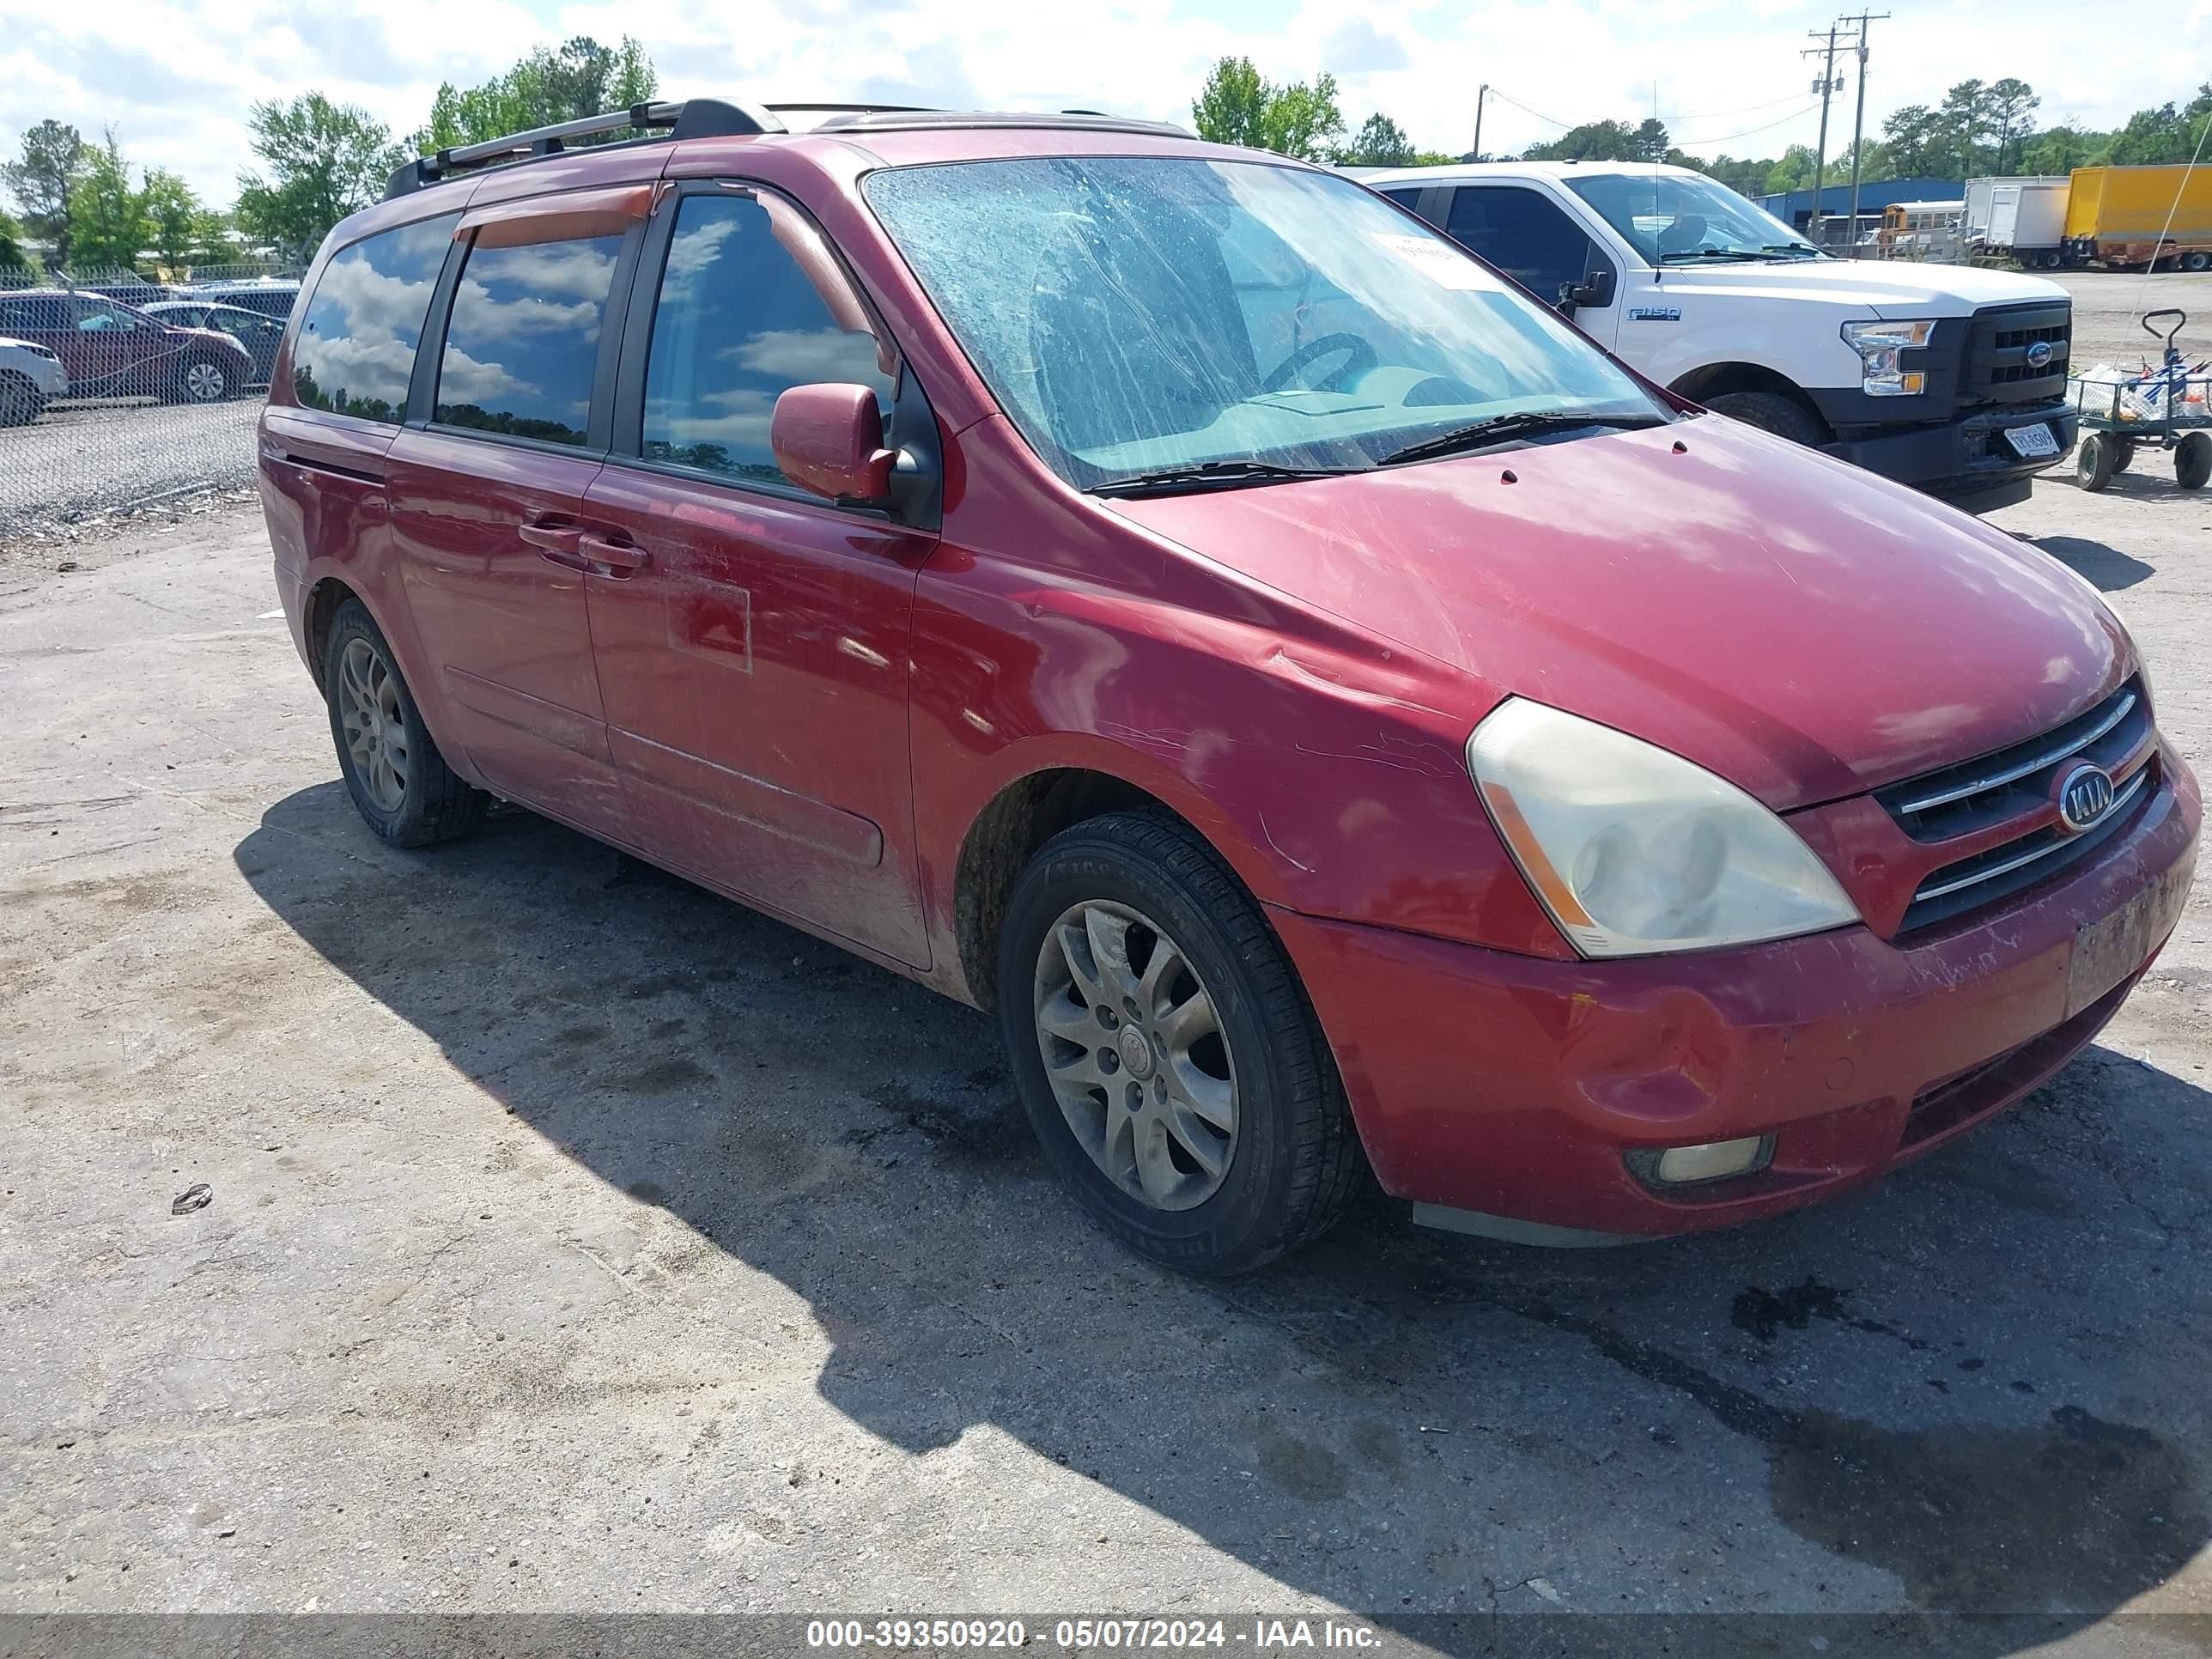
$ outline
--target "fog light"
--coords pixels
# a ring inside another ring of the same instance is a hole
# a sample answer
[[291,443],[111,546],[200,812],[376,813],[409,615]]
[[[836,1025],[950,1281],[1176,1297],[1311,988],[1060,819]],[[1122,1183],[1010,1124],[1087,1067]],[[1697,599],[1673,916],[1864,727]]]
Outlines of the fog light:
[[1713,1181],[1747,1172],[1764,1164],[1769,1145],[1765,1138],[1756,1136],[1718,1142],[1697,1144],[1665,1149],[1650,1167],[1650,1177],[1659,1183],[1673,1185]]

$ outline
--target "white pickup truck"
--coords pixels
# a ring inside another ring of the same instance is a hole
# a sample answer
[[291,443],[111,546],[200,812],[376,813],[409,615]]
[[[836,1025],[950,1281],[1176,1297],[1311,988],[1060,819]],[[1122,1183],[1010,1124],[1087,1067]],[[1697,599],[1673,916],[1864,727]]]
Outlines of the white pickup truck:
[[1977,512],[2026,498],[2033,474],[2055,464],[2074,442],[2076,417],[2064,398],[2072,310],[2065,290],[2041,278],[1966,267],[1832,258],[1727,186],[1687,168],[1629,163],[1516,162],[1363,173],[1362,179],[1574,318],[1577,325],[1647,377],[1701,404],[1814,447]]

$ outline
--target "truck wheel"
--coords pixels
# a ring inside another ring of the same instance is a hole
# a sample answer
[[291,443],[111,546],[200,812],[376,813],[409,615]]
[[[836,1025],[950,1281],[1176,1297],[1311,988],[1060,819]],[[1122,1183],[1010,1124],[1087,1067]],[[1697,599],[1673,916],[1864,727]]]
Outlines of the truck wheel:
[[1124,1245],[1159,1265],[1221,1278],[1251,1271],[1327,1230],[1357,1190],[1364,1163],[1333,1056],[1292,966],[1259,908],[1212,849],[1190,829],[1160,815],[1127,811],[1083,822],[1048,842],[1018,878],[998,942],[1000,1019],[1020,1097],[1050,1163],[1095,1219]]
[[2187,434],[2180,442],[2176,451],[2175,470],[2177,481],[2181,489],[2191,490],[2202,489],[2212,477],[2212,433],[2197,431]]
[[2076,469],[2077,481],[2082,489],[2094,493],[2106,489],[2114,474],[2115,441],[2109,434],[2092,433],[2082,434],[2077,451]]
[[1825,442],[1827,435],[1817,419],[1790,398],[1775,392],[1741,392],[1720,395],[1707,401],[1708,409],[1808,447]]
[[27,377],[11,372],[0,373],[0,427],[27,425],[37,420],[45,409],[46,400],[42,392]]
[[363,819],[379,837],[398,847],[413,848],[453,839],[473,830],[482,821],[491,799],[451,772],[430,735],[391,654],[390,647],[365,607],[355,599],[339,606],[324,652],[324,678],[332,734],[345,785]]
[[2212,251],[2198,249],[2190,251],[2182,257],[2182,266],[2185,270],[2193,273],[2201,273],[2212,267]]

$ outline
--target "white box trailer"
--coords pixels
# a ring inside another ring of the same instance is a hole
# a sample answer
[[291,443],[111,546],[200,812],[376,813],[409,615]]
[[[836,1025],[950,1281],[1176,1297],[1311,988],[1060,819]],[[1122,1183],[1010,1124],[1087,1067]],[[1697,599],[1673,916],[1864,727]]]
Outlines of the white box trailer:
[[1978,251],[2010,253],[2028,269],[2056,269],[2062,262],[2069,185],[2068,177],[2033,176],[1969,180],[1966,220],[1970,244]]

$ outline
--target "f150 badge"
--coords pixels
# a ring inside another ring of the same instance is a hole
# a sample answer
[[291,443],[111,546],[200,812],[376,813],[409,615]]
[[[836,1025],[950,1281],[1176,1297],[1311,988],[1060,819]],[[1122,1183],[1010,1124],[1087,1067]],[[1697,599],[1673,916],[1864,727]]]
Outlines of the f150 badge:
[[1680,308],[1672,307],[1644,307],[1630,308],[1627,313],[1628,321],[1650,321],[1679,322],[1680,319]]

